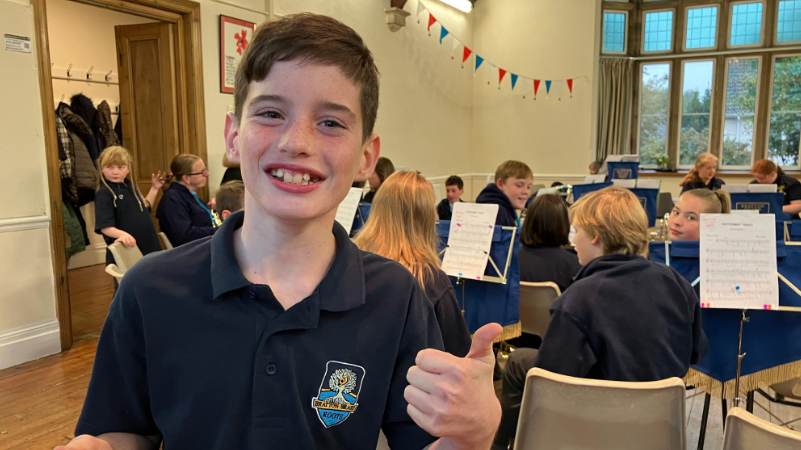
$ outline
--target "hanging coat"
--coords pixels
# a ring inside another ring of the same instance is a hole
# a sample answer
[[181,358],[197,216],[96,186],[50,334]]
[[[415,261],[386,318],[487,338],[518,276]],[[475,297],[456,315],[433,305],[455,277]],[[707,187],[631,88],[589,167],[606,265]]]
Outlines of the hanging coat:
[[98,114],[93,102],[91,99],[82,94],[74,94],[70,100],[70,107],[74,113],[82,118],[89,127],[93,137],[92,142],[84,142],[93,161],[97,160],[102,149],[100,135],[100,124]]
[[113,128],[113,121],[109,104],[104,99],[98,106],[97,111],[97,115],[99,123],[99,141],[100,145],[99,149],[101,154],[104,149],[113,146],[118,146],[122,143],[118,140]]
[[57,109],[57,114],[62,120],[70,136],[75,154],[75,168],[76,184],[79,199],[75,206],[79,207],[94,200],[94,196],[97,185],[97,172],[90,148],[94,148],[96,154],[96,142],[90,128],[82,118],[73,112],[67,104],[60,103]]
[[75,173],[75,154],[72,140],[61,118],[56,114],[55,120],[58,139],[59,154],[61,163],[60,168],[62,191],[62,197],[74,203],[78,203],[77,180]]

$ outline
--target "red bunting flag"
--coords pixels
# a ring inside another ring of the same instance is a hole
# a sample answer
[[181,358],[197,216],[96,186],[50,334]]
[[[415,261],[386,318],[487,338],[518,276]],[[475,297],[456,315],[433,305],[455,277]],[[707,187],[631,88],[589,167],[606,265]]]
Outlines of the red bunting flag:
[[539,87],[540,83],[540,80],[536,79],[533,80],[534,84],[534,93],[535,99],[538,92]]
[[437,22],[437,19],[432,15],[434,14],[430,14],[428,25],[428,30],[430,35],[430,29],[433,24]]
[[463,52],[463,56],[462,65],[468,59],[472,52],[467,46],[465,46]]
[[573,90],[573,79],[567,79],[567,85],[569,89],[570,93],[570,97],[572,98]]
[[499,68],[499,90],[500,88],[500,84],[501,84],[503,79],[507,72],[506,70]]

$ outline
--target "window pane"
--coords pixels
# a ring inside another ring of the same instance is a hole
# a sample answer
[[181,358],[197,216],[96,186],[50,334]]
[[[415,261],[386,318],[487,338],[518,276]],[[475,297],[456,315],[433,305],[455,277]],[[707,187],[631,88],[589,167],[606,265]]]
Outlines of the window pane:
[[657,165],[657,156],[666,154],[666,143],[668,119],[668,109],[670,68],[670,64],[649,64],[643,65],[639,147],[640,163],[644,165]]
[[603,52],[625,52],[625,47],[626,15],[621,13],[604,13],[603,36]]
[[763,3],[747,3],[743,4],[733,4],[732,11],[730,45],[734,46],[759,44],[761,40],[761,31],[762,13]]
[[716,43],[717,7],[713,7],[697,8],[688,10],[686,46],[687,49],[706,48],[715,47]]
[[768,148],[768,158],[782,166],[798,166],[799,154],[799,135],[801,131],[801,57],[792,57],[776,58],[774,67],[773,92],[771,103],[771,111]]
[[657,51],[667,51],[671,50],[672,25],[673,15],[673,11],[661,11],[663,12],[645,13],[645,28],[644,51],[648,52]]
[[680,148],[680,165],[692,165],[699,154],[708,151],[709,143],[709,130],[714,63],[710,60],[684,63]]
[[777,42],[784,42],[801,41],[801,0],[786,0],[779,2],[779,7],[777,27]]
[[750,166],[752,162],[752,147],[754,128],[759,60],[754,58],[741,60],[733,59],[728,61],[728,71],[726,89],[726,102],[725,109],[723,153],[722,164],[726,166]]

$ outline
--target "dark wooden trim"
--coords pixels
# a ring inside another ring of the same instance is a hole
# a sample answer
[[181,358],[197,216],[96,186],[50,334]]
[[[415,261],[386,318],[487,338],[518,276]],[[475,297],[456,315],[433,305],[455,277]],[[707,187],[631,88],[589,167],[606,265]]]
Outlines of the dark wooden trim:
[[722,135],[725,116],[725,110],[724,97],[726,94],[726,59],[724,55],[711,58],[715,61],[715,69],[713,77],[713,96],[711,108],[710,127],[710,142],[709,151],[722,160]]
[[683,89],[681,76],[682,72],[682,60],[672,60],[671,65],[669,89],[668,120],[667,149],[671,167],[677,167],[680,159],[678,150],[680,143],[681,110],[679,107]]
[[65,238],[61,187],[60,164],[56,131],[52,83],[46,10],[46,0],[31,0],[34,15],[40,94],[43,118],[50,213],[50,237],[53,271],[55,283],[56,311],[59,323],[61,346],[62,351],[69,349],[72,343],[71,313],[69,295]]
[[[192,0],[72,0],[85,4],[149,18],[174,24],[173,31],[175,51],[179,146],[181,152],[196,154],[208,163],[205,116],[205,102],[203,80],[202,43],[200,5]],[[34,16],[39,73],[40,97],[43,113],[51,218],[51,239],[58,319],[60,328],[62,351],[70,348],[72,341],[70,302],[67,277],[67,262],[65,249],[58,150],[53,107],[53,98],[45,0],[31,0]],[[198,190],[201,196],[208,198],[208,186]]]

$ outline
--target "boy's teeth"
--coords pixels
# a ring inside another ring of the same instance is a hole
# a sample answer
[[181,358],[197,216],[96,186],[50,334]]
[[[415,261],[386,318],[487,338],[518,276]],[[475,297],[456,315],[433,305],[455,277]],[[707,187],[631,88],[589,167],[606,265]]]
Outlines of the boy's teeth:
[[293,178],[292,181],[292,183],[296,184],[300,184],[303,179],[303,175],[298,173],[296,173]]
[[309,183],[309,181],[305,180],[304,180],[299,184],[304,185],[308,185]]
[[282,169],[279,169],[273,173],[276,176],[280,178],[283,177],[284,173]]
[[316,183],[321,180],[318,178],[312,178],[310,174],[306,173],[305,174],[299,173],[293,173],[289,171],[285,171],[282,169],[274,169],[270,171],[271,175],[284,182],[289,183],[301,185],[307,185]]
[[293,180],[293,175],[288,172],[284,172],[283,175],[283,181],[287,183],[291,183]]
[[308,174],[304,174],[303,176],[303,180],[308,181],[310,180],[310,175]]

